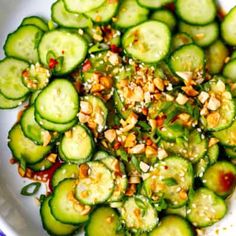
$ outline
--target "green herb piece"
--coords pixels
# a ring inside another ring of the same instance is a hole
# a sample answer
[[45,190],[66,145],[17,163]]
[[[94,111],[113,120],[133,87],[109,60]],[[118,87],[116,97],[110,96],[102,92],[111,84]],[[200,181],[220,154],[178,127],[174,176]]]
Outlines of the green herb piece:
[[41,187],[41,183],[37,182],[33,182],[35,183],[31,183],[23,187],[21,191],[21,194],[25,196],[31,196],[37,193],[40,187]]

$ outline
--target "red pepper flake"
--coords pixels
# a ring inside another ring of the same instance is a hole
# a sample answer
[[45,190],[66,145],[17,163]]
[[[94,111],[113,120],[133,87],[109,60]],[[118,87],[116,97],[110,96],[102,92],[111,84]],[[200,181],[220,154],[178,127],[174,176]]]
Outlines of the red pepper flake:
[[52,58],[50,58],[49,63],[49,68],[52,69],[53,69],[59,64],[57,60]]
[[18,162],[14,157],[9,160],[10,164],[12,164],[12,165],[17,163]]
[[64,52],[66,51],[62,50],[62,54],[66,53]]
[[24,78],[28,78],[29,76],[29,71],[28,70],[24,70],[22,73],[22,75]]
[[114,44],[113,43],[110,47],[110,50],[114,53],[119,53],[123,50],[122,49],[118,47]]
[[168,3],[170,4],[166,4],[165,8],[168,10],[172,11],[173,13],[175,10],[175,4],[173,3]]
[[83,65],[82,70],[82,72],[86,72],[92,68],[92,65],[90,61],[88,60],[87,59]]
[[167,170],[168,170],[169,167],[168,166],[164,166],[164,169]]
[[114,145],[114,149],[117,150],[121,147],[121,143],[120,142],[116,142]]
[[236,180],[236,177],[232,172],[224,173],[223,172],[219,174],[220,187],[222,192],[228,192],[232,189],[234,185]]
[[166,118],[166,116],[158,116],[156,119],[156,124],[158,127],[162,127]]

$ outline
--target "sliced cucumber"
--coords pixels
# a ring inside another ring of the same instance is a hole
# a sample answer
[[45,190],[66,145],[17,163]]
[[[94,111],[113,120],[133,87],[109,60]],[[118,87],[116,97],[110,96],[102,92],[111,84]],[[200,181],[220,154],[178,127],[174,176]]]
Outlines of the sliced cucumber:
[[34,164],[42,160],[50,151],[52,147],[50,146],[41,146],[37,145],[32,141],[24,136],[24,134],[21,128],[20,124],[16,124],[10,131],[8,136],[9,140],[8,145],[11,150],[14,157],[21,162],[25,162],[29,164]]
[[164,160],[159,162],[155,167],[153,171],[150,173],[150,177],[144,181],[144,189],[147,196],[152,199],[158,201],[163,197],[168,201],[169,207],[174,208],[178,208],[184,205],[188,200],[188,190],[192,187],[193,181],[193,168],[190,162],[180,157],[169,157]]
[[[204,86],[205,91],[209,94],[209,102],[207,107],[209,107],[209,114],[205,115],[202,115],[202,122],[206,129],[210,131],[219,131],[228,127],[231,125],[235,116],[235,106],[231,93],[227,90],[225,85],[221,77],[215,77],[215,79],[213,79],[204,85]],[[213,106],[216,98],[218,99],[216,101],[220,103],[220,106],[216,107],[212,106],[211,108],[211,100],[213,104]]]
[[214,145],[208,148],[207,153],[207,155],[209,159],[209,161],[211,165],[215,163],[216,162],[217,162],[219,155],[220,151],[219,149],[219,145],[217,144]]
[[161,141],[161,146],[170,154],[174,154],[179,155],[189,160],[193,163],[197,162],[206,154],[207,150],[207,141],[205,137],[201,137],[201,135],[198,131],[194,130],[189,135],[187,140],[183,139],[179,139],[175,142],[169,142]]
[[176,20],[172,12],[168,10],[162,9],[156,11],[151,15],[151,19],[160,21],[166,24],[167,24],[171,31],[172,30],[175,28],[176,24]]
[[143,23],[128,30],[127,30],[123,37],[122,42],[125,51],[129,54],[134,58],[139,60],[145,63],[156,63],[165,57],[168,53],[170,46],[170,40],[171,40],[169,28],[163,23],[156,21],[147,21]]
[[21,24],[22,25],[34,25],[38,27],[39,28],[44,31],[48,31],[49,30],[48,27],[47,23],[41,18],[37,16],[32,16],[24,18]]
[[202,26],[198,26],[192,25],[182,22],[180,22],[179,27],[180,32],[182,32],[186,33],[191,36],[195,43],[200,46],[203,47],[209,46],[210,45],[215,41],[216,41],[219,35],[219,28],[217,22],[213,22],[209,24]]
[[97,161],[95,162],[89,162],[83,165],[88,165],[89,169],[87,174],[89,175],[84,177],[86,178],[80,178],[77,184],[76,189],[76,197],[81,203],[89,205],[93,205],[101,203],[103,203],[108,200],[113,192],[114,188],[114,181],[112,175],[112,174],[108,168],[102,163]]
[[116,13],[119,5],[119,1],[116,1],[106,0],[100,7],[90,11],[86,12],[85,13],[86,16],[90,18],[96,23],[101,24],[105,24],[103,23],[109,22]]
[[225,59],[229,56],[229,51],[222,41],[220,40],[218,40],[212,44],[206,51],[206,66],[208,70],[211,74],[217,74],[221,72],[223,68],[225,63]]
[[222,219],[225,215],[227,211],[227,207],[223,199],[214,194],[212,191],[205,188],[201,188],[199,189],[198,189],[190,200],[188,206],[188,218],[192,224],[196,227],[206,227],[212,225]]
[[84,13],[97,8],[101,6],[105,1],[106,0],[87,0],[86,2],[83,0],[64,0],[64,2],[66,6],[67,9],[72,12]]
[[107,207],[98,207],[91,215],[89,221],[85,228],[85,235],[88,236],[121,236],[125,235],[123,231],[119,232],[118,233],[118,228],[120,224],[120,220],[118,215],[116,211],[114,209]]
[[87,44],[85,40],[78,34],[66,30],[62,30],[55,29],[57,30],[50,31],[44,34],[40,42],[38,47],[39,57],[44,66],[49,66],[50,69],[52,69],[53,73],[59,75],[66,74],[70,72],[76,68],[80,63],[84,61],[87,53]]
[[112,172],[114,179],[115,185],[114,190],[112,195],[108,200],[108,202],[116,202],[121,201],[126,191],[128,184],[128,182],[125,171],[125,168],[122,162],[113,157],[108,157],[106,158],[101,159],[101,162],[105,164],[108,169]]
[[137,0],[140,5],[144,7],[152,9],[156,9],[161,7],[169,3],[175,2],[172,0]]
[[9,58],[5,58],[4,60],[0,61],[0,90],[1,94],[5,96],[6,98],[16,100],[25,98],[29,91],[23,84],[21,79],[22,73],[28,66],[26,62],[18,60],[19,59]]
[[226,154],[228,157],[233,159],[236,158],[236,149],[234,148],[229,148],[227,147],[224,149]]
[[51,136],[49,132],[41,127],[35,120],[34,114],[35,112],[34,106],[32,106],[25,110],[21,118],[21,120],[20,122],[22,130],[25,136],[30,139],[34,142],[39,145],[43,145],[45,140],[45,136],[48,135],[50,135]]
[[99,151],[95,153],[93,157],[93,160],[101,160],[110,156],[109,155],[107,152],[103,151]]
[[151,231],[157,224],[159,219],[157,213],[155,209],[150,203],[148,199],[141,195],[136,195],[135,197],[131,197],[126,200],[120,210],[122,220],[125,222],[127,228],[131,229],[132,231],[147,232]]
[[43,226],[43,227],[50,235],[59,236],[67,236],[73,234],[78,228],[78,226],[76,226],[68,224],[64,224],[55,219],[51,212],[50,205],[49,207],[49,202],[51,198],[51,196],[48,197],[43,200],[42,204],[41,202],[40,213]]
[[41,117],[50,121],[61,124],[68,123],[75,119],[79,109],[79,98],[76,90],[72,83],[67,80],[63,79],[56,79],[40,93],[36,100],[35,104],[36,112],[38,112]]
[[73,13],[68,11],[65,7],[63,0],[59,0],[52,5],[51,10],[51,16],[54,22],[63,27],[74,28],[85,28],[90,26],[91,25],[91,21],[85,16],[81,14],[77,13]]
[[194,169],[195,177],[199,177],[202,178],[204,174],[210,163],[208,156],[205,156],[202,158],[195,164]]
[[32,170],[36,172],[40,171],[44,171],[50,168],[51,166],[52,168],[53,163],[51,162],[46,158],[44,158],[44,159],[37,163],[36,164],[28,165],[28,167]]
[[183,206],[179,208],[167,208],[165,211],[166,214],[167,212],[167,215],[176,215],[181,216],[185,218],[186,218],[187,214],[187,208],[185,204],[184,206]]
[[66,158],[67,161],[78,164],[85,162],[91,159],[92,156],[94,152],[94,141],[92,136],[89,130],[84,126],[80,124],[75,125],[70,132],[69,130],[69,135],[65,134],[60,143],[62,153],[63,153]]
[[128,28],[136,25],[146,20],[147,20],[149,11],[145,8],[141,7],[136,1],[137,0],[125,0],[123,1],[122,1],[120,6],[119,9],[118,14],[116,17],[115,22],[114,22],[117,27],[122,28]]
[[70,129],[76,124],[78,123],[77,117],[71,121],[70,122],[61,124],[57,123],[51,122],[43,118],[36,112],[35,115],[35,119],[40,126],[45,129],[51,131],[64,132]]
[[5,96],[0,93],[0,109],[10,109],[15,108],[23,103],[26,99],[26,97],[24,97],[20,99],[14,100],[6,98]]
[[184,45],[191,44],[193,41],[191,37],[185,33],[179,33],[175,34],[172,38],[172,49],[173,51],[180,47]]
[[29,104],[32,105],[33,105],[36,100],[36,99],[41,92],[41,90],[36,90],[38,91],[33,92],[30,97],[29,100]]
[[78,165],[74,164],[69,164],[65,163],[55,171],[51,180],[51,182],[54,189],[61,181],[62,181],[68,178],[78,178],[79,176],[79,169]]
[[224,66],[223,73],[224,76],[227,77],[226,82],[227,80],[228,79],[229,79],[233,81],[234,82],[236,82],[236,59],[233,59],[231,60]]
[[235,7],[231,9],[231,10],[224,19],[221,25],[221,33],[223,38],[226,43],[232,46],[236,46],[236,22],[236,7]]
[[203,74],[204,72],[205,62],[205,58],[204,51],[198,46],[194,44],[188,44],[190,45],[185,45],[179,48],[175,51],[172,54],[170,58],[169,64],[171,68],[175,74],[182,78],[181,75],[183,73],[192,73],[193,75],[192,76],[194,80],[198,73]]
[[234,121],[231,126],[223,130],[217,132],[213,132],[213,134],[218,140],[219,138],[220,143],[225,146],[232,147],[236,147],[236,121]]
[[220,161],[209,167],[205,173],[203,177],[204,186],[213,191],[218,195],[222,197],[226,197],[232,193],[235,187],[236,183],[236,169],[234,165],[229,162],[224,161]]
[[49,202],[50,207],[53,215],[56,219],[63,223],[70,224],[79,224],[84,222],[88,220],[89,219],[88,214],[89,213],[83,214],[83,213],[85,206],[84,206],[78,201],[76,199],[74,195],[76,186],[76,180],[72,179],[66,179],[64,180],[58,184],[54,190],[53,195]]
[[199,0],[197,1],[193,0],[177,0],[176,3],[176,11],[180,18],[190,24],[203,25],[205,25],[211,22],[215,19],[217,11],[216,4],[214,0]]
[[33,25],[24,25],[26,26],[21,26],[14,32],[9,35],[5,43],[4,47],[5,53],[7,56],[11,56],[19,59],[27,61],[31,63],[36,63],[40,60],[39,59],[37,50],[38,44],[43,35],[43,31],[39,28]]
[[173,236],[173,232],[175,236],[194,236],[195,234],[190,224],[182,217],[175,215],[169,215],[160,220],[160,225],[159,225],[151,232],[150,232],[149,236]]

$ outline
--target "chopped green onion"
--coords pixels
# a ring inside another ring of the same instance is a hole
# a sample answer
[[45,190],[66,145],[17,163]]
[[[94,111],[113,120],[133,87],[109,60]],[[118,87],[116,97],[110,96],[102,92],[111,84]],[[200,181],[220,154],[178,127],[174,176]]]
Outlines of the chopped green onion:
[[31,183],[23,187],[21,191],[21,194],[25,196],[31,196],[37,193],[40,187],[41,187],[41,183],[37,182],[33,182],[35,183]]

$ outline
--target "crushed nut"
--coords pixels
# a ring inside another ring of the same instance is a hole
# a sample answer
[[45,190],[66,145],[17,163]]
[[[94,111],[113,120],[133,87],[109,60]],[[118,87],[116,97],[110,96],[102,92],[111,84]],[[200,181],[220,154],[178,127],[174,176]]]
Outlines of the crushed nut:
[[133,147],[128,150],[128,153],[133,154],[140,154],[145,152],[145,145],[143,144],[137,144],[137,145]]
[[51,162],[51,163],[55,163],[57,158],[57,154],[53,153],[51,153],[48,157],[47,155],[47,160]]
[[212,111],[216,111],[221,105],[221,103],[218,99],[213,96],[211,96],[208,103],[207,108]]
[[115,140],[117,135],[116,136],[116,131],[114,129],[110,129],[104,132],[104,134],[105,138],[111,143]]
[[90,169],[88,165],[86,164],[81,164],[79,167],[79,178],[82,179],[87,178],[89,175],[89,171]]
[[203,91],[199,94],[198,98],[199,100],[203,105],[208,99],[209,97],[209,94],[207,92]]
[[187,97],[184,95],[180,93],[179,93],[176,99],[176,101],[179,105],[183,105],[187,103],[188,101],[188,97]]
[[124,147],[129,148],[134,147],[136,144],[136,136],[132,133],[130,133],[127,137],[125,141]]
[[93,108],[91,104],[89,102],[85,101],[81,101],[80,104],[80,112],[82,112],[84,114],[88,115],[92,114],[93,110]]

